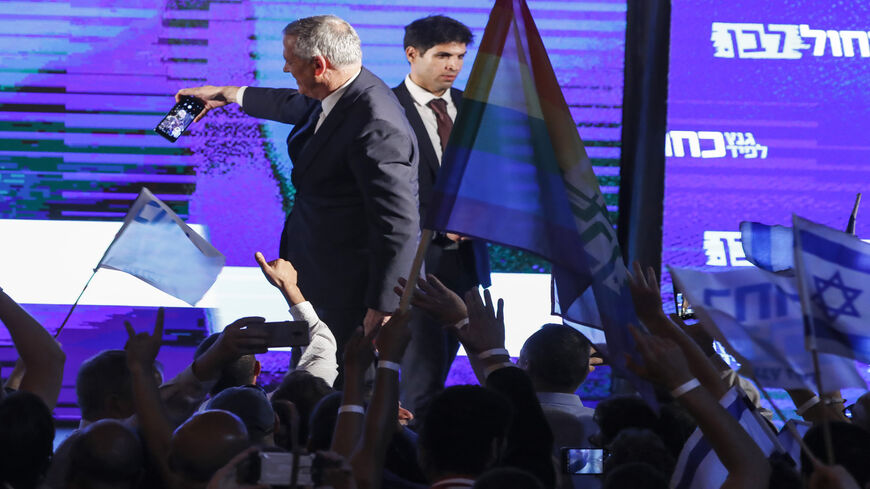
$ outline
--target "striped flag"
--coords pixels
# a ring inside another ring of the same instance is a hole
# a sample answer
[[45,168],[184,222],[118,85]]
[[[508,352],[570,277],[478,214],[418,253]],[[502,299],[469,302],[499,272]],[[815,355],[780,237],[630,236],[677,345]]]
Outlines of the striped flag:
[[743,248],[746,259],[759,268],[769,271],[776,272],[788,270],[793,267],[793,233],[790,227],[775,225],[767,225],[755,222],[744,221],[740,223],[741,239]]
[[[534,252],[553,263],[553,312],[571,321],[597,326],[605,330],[610,362],[649,395],[648,385],[626,371],[623,352],[635,350],[626,325],[637,322],[627,282],[627,274],[599,185],[525,0],[497,0],[491,13],[443,159],[443,166],[424,225],[428,229],[449,231]],[[580,314],[583,293],[592,294],[597,311],[596,320]]]
[[171,295],[193,305],[197,303],[214,283],[225,263],[225,257],[209,243],[195,232],[168,207],[146,188],[142,188],[139,195],[125,218],[124,222],[97,267],[113,269],[128,273]]
[[795,265],[802,303],[807,324],[807,348],[856,359],[866,363],[870,362],[870,329],[867,324],[870,319],[870,244],[863,242],[855,236],[794,216],[793,223],[795,246]]
[[[671,489],[702,489],[719,488],[728,476],[728,472],[719,459],[709,442],[699,428],[687,440],[679,456],[670,483]],[[757,444],[764,454],[768,456],[775,450],[783,453],[784,450],[769,425],[761,417],[743,391],[738,387],[732,387],[719,402],[740,424]]]

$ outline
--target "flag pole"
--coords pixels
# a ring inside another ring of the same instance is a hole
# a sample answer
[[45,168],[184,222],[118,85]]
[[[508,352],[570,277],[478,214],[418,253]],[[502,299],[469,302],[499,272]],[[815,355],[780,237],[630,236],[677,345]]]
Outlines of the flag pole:
[[847,224],[846,232],[850,234],[855,235],[855,227],[857,214],[861,199],[862,194],[857,192],[855,203]]
[[775,403],[761,383],[758,380],[753,372],[750,378],[756,385],[764,397],[772,407],[778,417],[782,419],[785,427],[793,438],[797,441],[802,451],[812,460],[816,460],[815,456],[805,443],[802,438],[793,425],[788,422],[789,421]]
[[66,316],[54,336],[55,339],[57,339],[63,330],[69,319],[79,302],[88,286],[92,280],[99,269],[99,264],[93,271],[74,303],[72,305]]
[[404,312],[408,310],[419,276],[420,271],[430,243],[434,234],[432,230],[424,229],[417,250],[414,260],[412,264],[402,296],[400,300],[399,312]]

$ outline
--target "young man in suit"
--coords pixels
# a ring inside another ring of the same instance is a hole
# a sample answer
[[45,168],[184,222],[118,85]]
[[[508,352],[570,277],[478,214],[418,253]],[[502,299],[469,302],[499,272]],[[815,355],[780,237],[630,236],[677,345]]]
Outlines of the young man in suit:
[[418,241],[417,180],[418,153],[416,139],[401,108],[385,83],[361,65],[360,39],[351,25],[332,14],[296,20],[284,28],[284,71],[294,77],[299,89],[277,89],[250,87],[203,87],[181,90],[177,95],[191,95],[206,101],[206,111],[235,102],[249,115],[295,125],[287,139],[289,155],[293,163],[291,180],[297,192],[294,207],[286,221],[281,241],[280,256],[298,268],[298,285],[336,337],[339,354],[355,329],[363,324],[367,331],[385,322],[399,302],[392,290],[398,277],[408,275]]
[[[393,88],[415,133],[420,152],[419,179],[420,215],[425,216],[450,132],[462,100],[462,92],[452,86],[462,68],[467,46],[473,39],[470,28],[451,18],[438,15],[419,19],[406,26],[404,40],[405,54],[410,66],[410,72],[402,83]],[[439,323],[422,311],[414,310],[411,321],[412,339],[403,359],[401,383],[403,405],[415,414],[417,423],[421,422],[430,401],[443,389],[447,374],[458,350],[458,341],[454,333],[442,329]],[[472,287],[489,285],[489,271],[488,256],[485,243],[455,235],[439,233],[429,248],[425,263],[426,272],[433,274],[447,286],[461,296]]]

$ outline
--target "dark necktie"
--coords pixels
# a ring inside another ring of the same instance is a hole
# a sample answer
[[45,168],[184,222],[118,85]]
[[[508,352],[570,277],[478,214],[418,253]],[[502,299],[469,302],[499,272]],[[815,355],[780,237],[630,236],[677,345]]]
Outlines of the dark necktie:
[[427,105],[435,114],[437,123],[437,131],[440,139],[442,154],[443,155],[453,126],[453,122],[450,117],[447,111],[447,102],[441,98],[436,98],[427,103]]
[[322,112],[322,109],[319,104],[311,113],[308,118],[299,126],[299,130],[291,133],[287,140],[288,152],[292,160],[299,158],[305,147],[313,135],[319,117]]

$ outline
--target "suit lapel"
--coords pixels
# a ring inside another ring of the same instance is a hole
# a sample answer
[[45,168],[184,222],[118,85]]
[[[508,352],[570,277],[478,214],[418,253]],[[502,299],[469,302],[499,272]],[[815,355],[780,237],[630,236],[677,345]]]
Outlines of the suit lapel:
[[440,167],[440,163],[437,156],[428,133],[417,109],[414,101],[404,82],[404,80],[397,88],[396,95],[405,110],[406,117],[415,133],[418,141],[418,145],[420,153],[420,163],[425,165],[432,172],[433,180]]
[[336,130],[345,119],[345,114],[360,95],[371,85],[370,74],[367,69],[362,68],[361,74],[349,85],[347,89],[305,146],[299,158],[299,162],[294,162],[295,177],[299,180],[315,160],[318,152],[335,136]]

